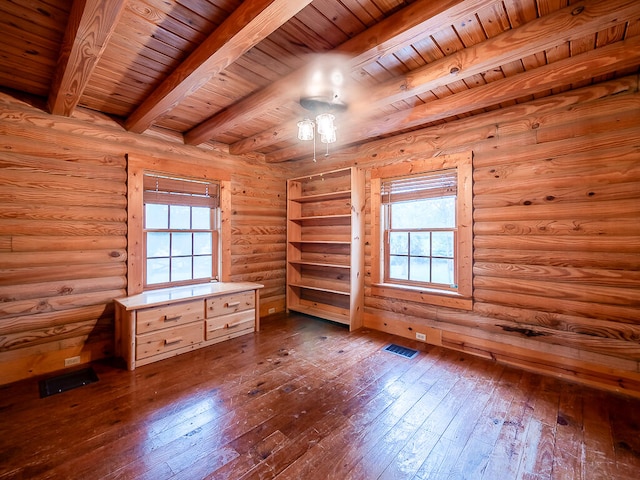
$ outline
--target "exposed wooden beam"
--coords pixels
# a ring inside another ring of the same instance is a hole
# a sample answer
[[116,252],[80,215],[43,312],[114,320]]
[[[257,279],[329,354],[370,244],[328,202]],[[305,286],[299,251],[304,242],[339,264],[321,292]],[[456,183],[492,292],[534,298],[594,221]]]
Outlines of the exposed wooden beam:
[[[484,42],[457,52],[370,89],[361,103],[350,106],[356,111],[373,111],[377,108],[418,95],[439,87],[477,75],[529,55],[546,50],[564,42],[578,39],[619,24],[622,18],[632,18],[640,15],[640,3],[634,0],[583,0],[583,1],[525,24],[515,29],[509,30]],[[230,145],[229,151],[233,154],[242,154],[295,138],[296,133],[295,122],[287,122]]]
[[[444,26],[458,23],[479,9],[496,2],[496,0],[479,0],[472,3],[458,0],[419,0],[344,43],[332,51],[350,57],[349,64],[352,70],[363,66],[426,37]],[[212,138],[218,134],[232,129],[255,115],[257,111],[277,108],[289,99],[291,85],[300,84],[307,71],[302,68],[244,99],[198,125],[185,134],[185,143],[196,145]]]
[[[626,40],[571,57],[513,76],[427,103],[380,118],[345,127],[342,135],[343,139],[337,146],[364,140],[387,133],[411,128],[467,112],[488,107],[553,88],[592,79],[594,76],[603,75],[618,70],[636,66],[640,60],[640,37],[632,37]],[[309,154],[309,145],[296,145],[266,155],[266,162],[280,162],[295,159]]]
[[155,119],[169,111],[185,98],[192,94],[204,85],[215,75],[231,64],[247,51],[268,36],[311,2],[311,0],[257,0],[249,2],[244,2],[200,45],[196,49],[129,117],[125,123],[127,130],[140,133],[147,129]]
[[51,113],[57,115],[70,116],[77,105],[92,74],[94,69],[101,57],[117,25],[123,11],[126,0],[114,0],[106,2],[102,0],[75,0],[72,6],[56,69],[51,86],[48,101],[48,106]]

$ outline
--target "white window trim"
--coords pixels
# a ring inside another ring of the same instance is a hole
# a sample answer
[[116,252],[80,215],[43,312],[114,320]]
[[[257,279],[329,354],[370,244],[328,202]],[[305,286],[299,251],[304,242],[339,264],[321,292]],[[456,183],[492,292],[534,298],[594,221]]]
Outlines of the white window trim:
[[[418,160],[409,160],[372,169],[371,178],[372,265],[372,295],[395,298],[411,301],[468,310],[472,310],[473,229],[472,220],[472,151],[462,153]],[[456,208],[458,233],[456,266],[458,283],[456,292],[444,290],[396,284],[384,283],[381,263],[384,259],[383,226],[381,215],[381,187],[382,179],[421,174],[436,170],[443,170],[457,167],[457,184],[458,192]]]

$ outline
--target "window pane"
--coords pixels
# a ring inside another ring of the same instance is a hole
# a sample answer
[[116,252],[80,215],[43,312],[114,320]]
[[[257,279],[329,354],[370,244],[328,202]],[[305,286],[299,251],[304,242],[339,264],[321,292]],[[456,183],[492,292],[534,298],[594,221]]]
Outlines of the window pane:
[[170,205],[170,229],[190,229],[190,208],[192,208],[188,206],[174,205]]
[[147,232],[147,257],[168,257],[170,249],[170,234],[167,232]]
[[168,226],[168,205],[149,204],[145,204],[145,228],[150,229],[166,229]]
[[453,258],[454,254],[454,236],[453,232],[433,232],[433,251],[432,256],[447,257]]
[[435,258],[432,260],[433,264],[433,277],[432,282],[437,283],[451,285],[454,283],[454,265],[453,260],[449,259],[437,259]]
[[194,234],[194,244],[193,242],[194,255],[212,255],[212,234],[208,232],[198,232]]
[[404,280],[408,280],[408,257],[400,256],[390,256],[390,260],[389,277],[393,279]]
[[422,200],[407,202],[395,203],[391,205],[391,227],[395,229],[440,228],[455,228],[455,212],[456,196],[450,197],[431,198]]
[[175,281],[186,280],[192,279],[192,257],[173,257],[171,264],[171,281]]
[[192,233],[172,233],[171,256],[183,256],[192,255]]
[[409,280],[415,281],[428,282],[430,281],[430,259],[422,257],[410,257],[410,273]]
[[211,219],[211,213],[209,208],[203,207],[192,207],[192,229],[210,229]]
[[390,232],[389,238],[389,242],[390,254],[403,255],[408,255],[408,232]]
[[212,275],[212,258],[209,254],[208,256],[197,256],[193,257],[193,267],[194,269],[193,278],[210,278]]
[[410,254],[413,256],[430,256],[430,232],[410,232]]
[[169,282],[169,258],[162,258],[160,259],[147,259],[147,284],[153,284],[164,283]]

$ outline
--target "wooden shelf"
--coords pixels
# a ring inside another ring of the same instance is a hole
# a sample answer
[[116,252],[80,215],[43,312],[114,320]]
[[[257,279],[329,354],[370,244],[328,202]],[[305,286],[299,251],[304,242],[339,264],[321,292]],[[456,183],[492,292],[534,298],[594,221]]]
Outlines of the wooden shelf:
[[297,304],[289,307],[290,310],[325,319],[348,325],[350,325],[350,318],[349,311],[345,309],[344,313],[333,311],[327,311],[326,309],[318,307],[314,307],[303,305]]
[[296,244],[294,243],[307,244],[318,244],[341,245],[351,245],[352,242],[348,241],[326,240],[317,239],[313,240],[289,240],[289,243]]
[[331,200],[348,199],[351,197],[351,190],[345,190],[343,191],[337,191],[318,194],[301,196],[290,198],[290,200],[300,203],[305,203],[323,201]]
[[352,265],[324,262],[311,261],[299,260],[290,260],[289,263],[295,265],[308,266],[327,267],[331,268],[350,269]]
[[289,286],[324,292],[340,295],[344,295],[349,296],[351,292],[347,291],[336,290],[322,286],[300,283],[289,283]]
[[355,166],[343,169],[287,180],[287,309],[346,324],[353,330],[361,327],[363,323],[364,301],[364,226],[365,204],[364,172]]
[[310,225],[349,225],[351,220],[351,214],[343,214],[339,215],[310,216],[307,217],[291,218],[290,217],[290,221],[302,223]]

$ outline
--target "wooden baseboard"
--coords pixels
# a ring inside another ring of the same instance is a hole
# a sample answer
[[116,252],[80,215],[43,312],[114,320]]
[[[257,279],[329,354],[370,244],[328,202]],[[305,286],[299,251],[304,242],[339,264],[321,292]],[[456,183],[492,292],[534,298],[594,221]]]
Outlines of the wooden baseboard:
[[[640,398],[640,373],[632,371],[582,360],[580,351],[564,348],[558,349],[562,354],[550,353],[547,345],[540,349],[535,348],[536,340],[530,340],[531,347],[527,348],[520,345],[513,345],[511,337],[502,338],[497,334],[456,326],[438,328],[411,321],[385,319],[379,315],[365,312],[364,327],[416,340],[416,333],[426,334],[426,343],[437,345],[478,356],[535,373],[551,376],[587,386]],[[568,355],[573,352],[574,356]]]

